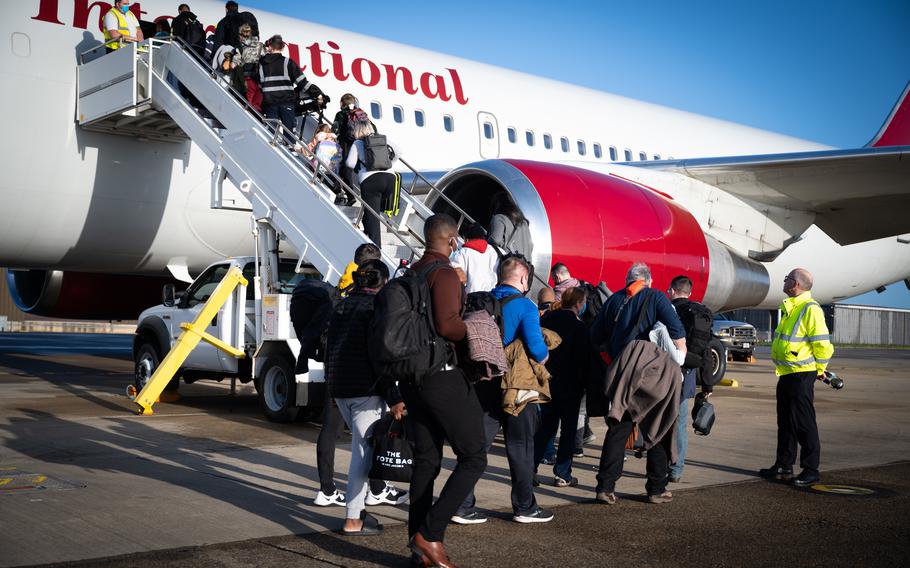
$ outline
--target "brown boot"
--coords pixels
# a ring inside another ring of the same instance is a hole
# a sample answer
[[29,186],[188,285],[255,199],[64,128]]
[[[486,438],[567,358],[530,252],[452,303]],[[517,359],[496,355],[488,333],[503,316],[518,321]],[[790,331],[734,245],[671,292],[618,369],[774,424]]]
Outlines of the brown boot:
[[455,568],[455,566],[449,559],[442,542],[434,542],[426,540],[419,531],[410,539],[410,547],[415,554],[421,556],[425,566],[435,566],[441,568]]

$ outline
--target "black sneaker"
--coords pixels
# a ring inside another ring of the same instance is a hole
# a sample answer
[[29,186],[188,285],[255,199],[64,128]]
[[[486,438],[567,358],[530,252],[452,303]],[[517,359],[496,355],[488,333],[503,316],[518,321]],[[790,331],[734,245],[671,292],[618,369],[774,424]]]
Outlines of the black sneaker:
[[792,484],[797,487],[808,487],[815,483],[820,482],[820,477],[818,473],[810,472],[803,470],[798,476],[792,479]]
[[513,521],[520,523],[543,523],[550,522],[554,517],[553,513],[541,508],[539,508],[531,513],[513,516]]
[[775,465],[773,467],[759,470],[759,475],[764,478],[786,481],[791,479],[793,475],[793,471],[791,467]]
[[457,524],[465,525],[474,524],[479,524],[487,522],[487,517],[483,513],[476,511],[463,514],[457,514],[452,517],[451,521]]

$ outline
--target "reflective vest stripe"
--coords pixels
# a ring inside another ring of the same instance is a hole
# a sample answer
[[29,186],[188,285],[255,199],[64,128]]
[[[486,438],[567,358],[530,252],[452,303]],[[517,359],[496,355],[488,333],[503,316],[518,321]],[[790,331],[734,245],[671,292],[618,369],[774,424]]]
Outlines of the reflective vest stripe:
[[773,363],[778,366],[795,367],[800,367],[806,365],[813,364],[821,361],[816,359],[813,357],[809,358],[795,361],[787,361],[776,359],[772,359]]
[[[824,335],[818,335],[801,337],[791,338],[786,338],[791,342],[807,342],[826,341],[830,341],[831,337],[828,333]],[[787,337],[777,332],[773,332],[774,339],[779,339]]]

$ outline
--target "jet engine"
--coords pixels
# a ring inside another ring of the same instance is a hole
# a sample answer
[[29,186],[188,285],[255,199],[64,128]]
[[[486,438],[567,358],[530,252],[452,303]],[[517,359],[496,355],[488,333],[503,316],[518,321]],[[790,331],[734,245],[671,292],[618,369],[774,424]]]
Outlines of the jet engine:
[[55,318],[101,320],[127,320],[137,318],[142,310],[161,302],[163,284],[175,281],[162,277],[100,274],[51,270],[7,270],[7,280],[10,294],[19,309],[30,314]]
[[[764,266],[739,254],[704,233],[695,218],[684,208],[663,192],[617,177],[565,165],[516,160],[487,160],[466,165],[451,171],[439,180],[438,186],[447,197],[473,218],[488,228],[497,199],[504,193],[510,196],[529,220],[534,246],[532,259],[537,275],[546,282],[552,263],[565,262],[574,277],[595,283],[603,280],[611,290],[623,289],[626,272],[633,262],[642,261],[651,267],[655,288],[665,290],[674,276],[687,274],[694,283],[693,299],[701,301],[716,311],[756,305],[768,295],[769,277]],[[430,194],[428,201],[435,211],[448,213],[457,219],[459,214],[447,200]]]

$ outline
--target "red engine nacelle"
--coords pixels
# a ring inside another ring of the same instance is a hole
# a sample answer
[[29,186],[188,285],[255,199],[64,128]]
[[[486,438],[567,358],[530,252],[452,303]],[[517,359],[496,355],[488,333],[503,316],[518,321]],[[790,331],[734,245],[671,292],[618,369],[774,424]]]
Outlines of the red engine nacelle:
[[[694,281],[693,299],[703,300],[714,309],[754,305],[763,300],[768,290],[768,276],[763,266],[739,255],[704,234],[694,217],[684,208],[662,193],[618,177],[564,165],[518,160],[489,160],[456,168],[437,183],[444,193],[476,220],[487,223],[493,214],[492,208],[497,195],[507,191],[529,220],[534,244],[533,261],[538,275],[544,277],[554,262],[565,262],[574,276],[595,283],[603,280],[612,291],[624,288],[626,271],[636,261],[646,262],[651,267],[655,288],[665,290],[674,276],[685,274]],[[433,204],[434,210],[452,212],[449,204],[437,199]]]
[[49,270],[9,270],[7,276],[10,294],[19,309],[30,314],[54,318],[100,320],[135,320],[144,309],[161,302],[163,284],[176,282],[172,279],[159,277],[102,274]]

